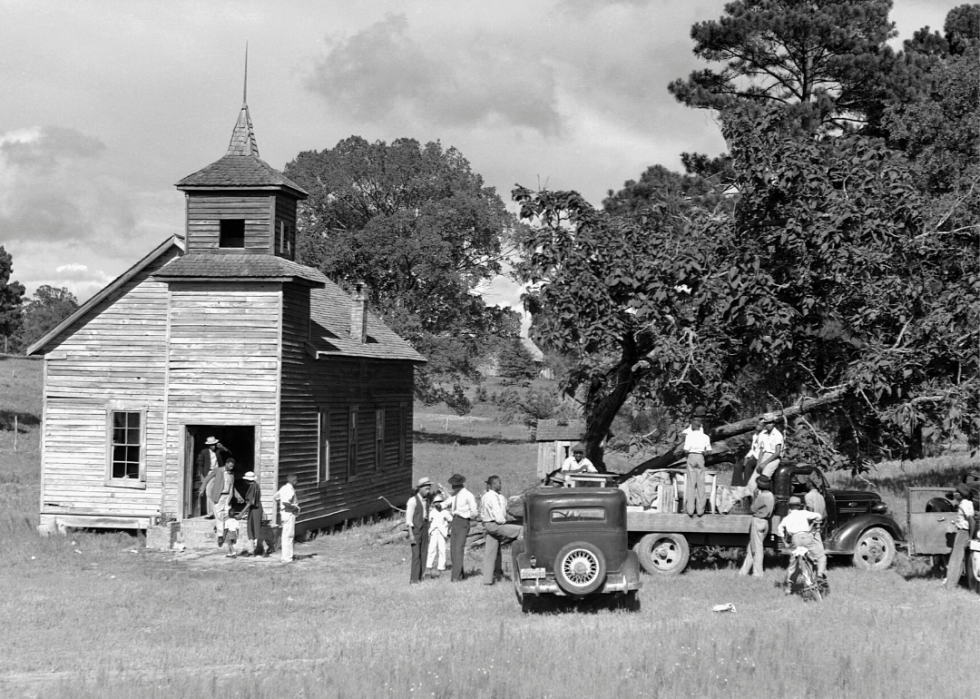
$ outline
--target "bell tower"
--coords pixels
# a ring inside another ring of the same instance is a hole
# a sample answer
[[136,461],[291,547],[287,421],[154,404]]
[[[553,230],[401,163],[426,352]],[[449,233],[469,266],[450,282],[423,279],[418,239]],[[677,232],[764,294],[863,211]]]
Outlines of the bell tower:
[[175,186],[186,195],[186,253],[275,255],[292,261],[295,257],[295,239],[297,202],[308,197],[306,192],[260,158],[247,103],[247,61],[246,57],[246,90],[226,154],[217,161],[179,181]]

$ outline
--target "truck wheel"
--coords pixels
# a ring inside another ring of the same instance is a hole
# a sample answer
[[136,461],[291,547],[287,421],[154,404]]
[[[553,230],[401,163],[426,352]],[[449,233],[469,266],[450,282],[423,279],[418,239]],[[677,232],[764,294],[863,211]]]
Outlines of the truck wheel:
[[896,546],[892,535],[884,529],[879,527],[874,527],[862,533],[857,542],[852,560],[855,567],[865,570],[879,571],[889,568],[892,564],[896,555]]
[[556,556],[554,568],[556,582],[567,593],[573,595],[586,595],[599,589],[605,582],[607,569],[605,557],[599,548],[588,542],[573,542],[562,548]]
[[687,566],[690,556],[690,550],[687,540],[683,535],[674,533],[652,533],[644,536],[634,547],[642,567],[648,574],[673,575],[680,574]]

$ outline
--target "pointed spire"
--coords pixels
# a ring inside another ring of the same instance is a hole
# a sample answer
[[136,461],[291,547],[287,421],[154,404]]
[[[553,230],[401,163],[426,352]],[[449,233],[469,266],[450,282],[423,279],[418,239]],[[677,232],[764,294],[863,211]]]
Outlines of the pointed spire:
[[231,138],[228,150],[226,155],[246,155],[260,157],[247,105],[247,78],[248,56],[248,46],[246,42],[244,87],[243,91],[243,104]]

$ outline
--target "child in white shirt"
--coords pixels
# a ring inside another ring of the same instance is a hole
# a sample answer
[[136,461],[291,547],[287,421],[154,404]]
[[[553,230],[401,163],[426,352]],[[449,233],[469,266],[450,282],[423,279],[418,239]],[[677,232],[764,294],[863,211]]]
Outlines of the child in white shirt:
[[237,541],[239,528],[239,521],[234,515],[229,512],[223,523],[224,525],[223,538],[229,552],[226,557],[236,557],[235,545]]
[[429,537],[426,570],[431,574],[434,563],[438,562],[438,571],[444,571],[446,567],[446,546],[451,518],[449,511],[442,508],[445,501],[445,495],[440,493],[435,496],[430,512]]

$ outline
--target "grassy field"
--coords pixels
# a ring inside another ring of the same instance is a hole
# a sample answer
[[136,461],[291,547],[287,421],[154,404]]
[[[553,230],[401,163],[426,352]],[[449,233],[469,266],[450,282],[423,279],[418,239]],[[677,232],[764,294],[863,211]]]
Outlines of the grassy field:
[[[471,699],[523,697],[768,697],[791,698],[976,696],[980,598],[963,589],[949,591],[903,564],[878,575],[836,566],[830,572],[833,595],[821,604],[806,604],[773,588],[781,572],[771,567],[762,581],[739,578],[728,561],[692,569],[677,578],[644,577],[640,613],[600,611],[523,616],[509,583],[485,588],[476,576],[454,585],[446,577],[408,586],[408,544],[379,544],[390,533],[387,522],[358,526],[296,546],[300,561],[287,567],[271,559],[226,559],[217,552],[201,555],[150,553],[128,534],[82,534],[44,539],[37,536],[37,423],[24,427],[14,453],[10,428],[0,430],[0,697],[184,698],[188,697],[465,697]],[[416,472],[443,481],[453,472],[466,473],[475,491],[490,472],[502,474],[509,495],[533,480],[535,449],[522,430],[473,420],[441,420],[428,413],[416,421]],[[884,464],[868,478],[885,493],[900,493],[905,483],[947,485],[968,464],[941,460],[909,464]],[[33,414],[39,409],[37,367],[20,360],[0,360],[0,411]],[[737,613],[712,613],[713,604],[733,602]],[[471,556],[465,566],[476,574],[481,561]]]

